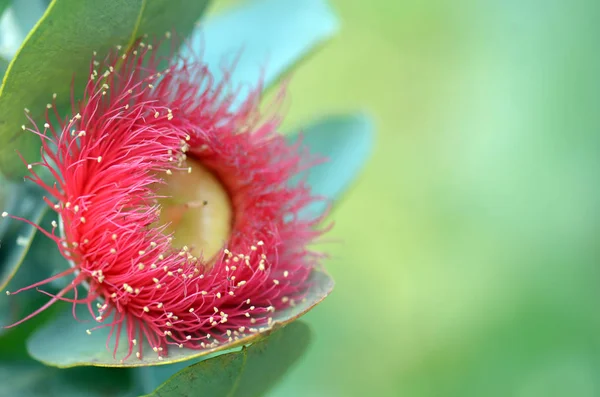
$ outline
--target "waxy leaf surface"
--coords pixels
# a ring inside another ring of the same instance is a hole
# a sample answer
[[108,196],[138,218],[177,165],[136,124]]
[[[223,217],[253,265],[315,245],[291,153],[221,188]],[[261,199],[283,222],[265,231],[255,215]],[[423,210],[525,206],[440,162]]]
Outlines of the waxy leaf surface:
[[32,134],[22,130],[21,125],[28,124],[23,108],[29,108],[32,116],[38,123],[43,124],[43,116],[47,104],[51,102],[53,93],[57,94],[56,102],[59,110],[69,103],[72,80],[74,75],[75,93],[79,92],[89,77],[89,67],[93,51],[101,57],[116,46],[130,44],[147,33],[150,41],[156,36],[164,37],[165,31],[176,31],[181,37],[190,32],[206,6],[207,0],[53,0],[42,17],[29,34],[9,66],[3,83],[0,89],[0,171],[11,178],[19,178],[27,171],[15,153],[17,149],[29,162],[39,158],[39,139]]
[[173,376],[146,397],[170,397],[187,396],[210,397],[258,397],[264,395],[287,371],[302,355],[309,345],[311,334],[310,328],[303,322],[294,322],[264,339],[244,348],[240,351],[218,356],[187,367]]
[[[257,333],[241,335],[239,339],[230,343],[223,344],[215,348],[200,350],[173,347],[169,348],[169,355],[160,361],[157,355],[146,342],[141,361],[133,354],[126,360],[120,361],[126,356],[129,344],[126,338],[125,332],[122,333],[118,349],[114,358],[112,349],[108,350],[106,344],[109,333],[109,328],[96,330],[89,335],[85,331],[98,325],[91,317],[89,312],[85,306],[79,306],[77,313],[80,322],[73,318],[70,305],[65,305],[64,310],[57,318],[41,328],[31,336],[27,343],[27,349],[33,358],[47,365],[65,368],[80,366],[132,367],[170,364],[207,356],[216,352],[227,350],[254,342],[269,334],[273,329],[292,322],[307,312],[322,301],[333,289],[334,284],[329,275],[320,271],[314,270],[310,278],[311,288],[306,295],[306,300],[299,302],[293,307],[273,313],[273,323],[261,332]],[[115,346],[113,340],[110,346]]]
[[327,161],[308,169],[307,182],[310,186],[313,195],[323,197],[328,201],[316,203],[306,209],[304,214],[311,217],[321,214],[331,204],[339,199],[357,177],[372,151],[374,136],[374,127],[370,118],[362,114],[328,116],[305,127],[301,128],[299,132],[289,136],[289,142],[296,142],[300,137],[303,145],[307,147],[312,155],[327,159]]
[[325,0],[255,0],[246,3],[208,19],[190,38],[191,47],[194,51],[202,54],[203,61],[207,62],[211,71],[218,79],[222,77],[222,66],[230,64],[240,54],[230,79],[232,85],[247,84],[255,86],[261,77],[265,86],[270,85],[285,71],[316,47],[332,37],[339,30],[339,21]]

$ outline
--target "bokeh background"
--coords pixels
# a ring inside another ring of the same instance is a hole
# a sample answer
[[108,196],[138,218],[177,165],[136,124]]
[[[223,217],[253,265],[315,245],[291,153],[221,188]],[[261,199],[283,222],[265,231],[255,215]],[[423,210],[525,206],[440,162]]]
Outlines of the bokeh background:
[[[317,334],[311,350],[272,396],[450,396],[585,397],[600,396],[600,354],[598,302],[599,149],[600,61],[599,1],[380,0],[330,0],[342,20],[342,32],[293,72],[287,128],[294,129],[321,113],[362,110],[373,116],[377,129],[374,154],[355,186],[331,215],[337,224],[323,248],[333,256],[326,264],[338,283],[332,296],[305,317]],[[217,0],[213,12],[236,2]]]
[[[320,248],[332,255],[326,265],[338,284],[333,294],[304,318],[316,332],[309,352],[272,393],[272,397],[399,397],[507,397],[600,397],[599,282],[600,189],[598,175],[600,157],[600,4],[597,0],[329,0],[342,21],[341,33],[293,70],[285,129],[295,130],[322,114],[362,110],[372,116],[376,129],[374,152],[363,173],[331,215],[336,225]],[[214,0],[210,13],[216,13],[243,0]]]

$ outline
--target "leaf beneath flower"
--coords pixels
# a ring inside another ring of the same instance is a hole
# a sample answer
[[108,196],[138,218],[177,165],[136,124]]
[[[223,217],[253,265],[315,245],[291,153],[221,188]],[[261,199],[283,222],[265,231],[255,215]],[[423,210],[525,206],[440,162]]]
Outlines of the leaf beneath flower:
[[[310,328],[302,322],[295,322],[275,332],[267,338],[237,352],[222,355],[190,366],[179,372],[169,379],[146,397],[173,397],[185,395],[191,395],[217,397],[256,397],[264,395],[287,371],[302,355],[306,350],[309,344],[311,336]],[[161,371],[160,367],[142,369],[152,371]]]
[[[261,332],[252,334],[246,334],[230,343],[223,344],[215,348],[202,350],[180,349],[173,345],[169,350],[169,355],[160,361],[157,354],[150,349],[146,342],[141,361],[133,355],[122,362],[119,360],[127,355],[128,342],[124,331],[119,342],[119,346],[114,359],[112,350],[107,350],[106,343],[109,333],[108,328],[97,330],[88,335],[86,330],[98,325],[91,317],[87,307],[79,307],[77,312],[80,322],[73,319],[70,306],[55,320],[51,322],[32,335],[27,344],[28,351],[33,358],[47,365],[65,368],[80,366],[133,367],[170,364],[206,356],[216,352],[220,352],[254,342],[269,334],[273,329],[292,322],[307,312],[322,301],[333,289],[334,283],[330,276],[320,271],[314,270],[310,280],[311,287],[305,300],[288,309],[273,313],[273,323]],[[114,347],[114,341],[109,344]]]
[[[192,365],[182,370],[169,379],[158,388],[144,397],[164,397],[188,395],[201,397],[206,396],[216,397],[225,396],[233,396],[231,392],[238,378],[244,371],[247,352],[244,350],[238,353],[230,353]],[[155,367],[148,369],[153,371]]]
[[[289,136],[289,142],[296,142],[301,135],[303,146],[308,147],[312,155],[326,157],[329,161],[311,168],[308,172],[307,182],[311,189],[313,195],[325,197],[331,204],[340,198],[356,178],[370,154],[373,146],[373,132],[374,128],[371,119],[362,114],[328,116],[301,129],[300,132]],[[327,209],[327,203],[319,202],[312,205],[305,210],[304,215],[309,217],[318,216]]]
[[187,35],[206,7],[208,0],[188,1],[182,0],[53,0],[39,22],[30,33],[11,63],[0,91],[0,170],[9,177],[15,179],[25,174],[26,169],[14,152],[16,148],[29,162],[39,158],[39,138],[21,129],[21,125],[28,124],[23,108],[30,109],[32,117],[41,124],[46,105],[51,102],[53,93],[57,94],[56,102],[58,109],[69,103],[72,78],[75,73],[75,93],[79,92],[88,78],[92,52],[97,51],[100,57],[116,45],[125,45],[144,34],[163,37],[166,30],[175,30],[182,36]]

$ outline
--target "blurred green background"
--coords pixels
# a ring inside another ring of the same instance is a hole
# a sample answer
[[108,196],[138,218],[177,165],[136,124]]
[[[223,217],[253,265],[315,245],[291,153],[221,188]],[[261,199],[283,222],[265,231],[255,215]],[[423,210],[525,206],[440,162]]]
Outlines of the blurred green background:
[[[376,397],[398,396],[523,397],[600,396],[599,234],[600,212],[598,173],[600,158],[600,2],[596,0],[503,0],[330,0],[342,22],[341,33],[293,70],[285,129],[294,130],[322,114],[361,110],[373,116],[377,131],[374,155],[349,193],[331,214],[336,226],[320,247],[332,255],[326,264],[338,284],[332,296],[305,317],[316,333],[310,351],[271,396]],[[243,0],[215,0],[210,12],[216,12]]]
[[[579,396],[600,396],[599,294],[598,247],[599,204],[598,185],[599,139],[600,3],[596,1],[376,0],[330,0],[342,20],[342,33],[293,72],[287,127],[294,128],[325,112],[364,110],[373,115],[377,128],[375,153],[358,182],[332,215],[336,225],[323,248],[333,256],[326,264],[338,283],[333,295],[306,317],[317,334],[310,352],[272,395],[277,396]],[[234,3],[221,0],[215,9]]]

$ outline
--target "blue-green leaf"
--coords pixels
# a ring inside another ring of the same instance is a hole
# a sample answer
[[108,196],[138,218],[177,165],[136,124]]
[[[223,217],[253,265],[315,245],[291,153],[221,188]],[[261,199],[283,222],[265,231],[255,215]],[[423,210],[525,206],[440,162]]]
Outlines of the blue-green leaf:
[[25,37],[38,21],[44,13],[48,5],[42,0],[17,0],[12,3],[12,8],[16,22],[17,22],[20,33]]
[[6,60],[10,60],[15,54],[28,33],[43,14],[47,6],[46,0],[20,0],[16,1],[6,0],[0,0],[0,56],[4,57]]
[[45,13],[29,33],[10,64],[0,89],[0,168],[4,174],[12,179],[17,179],[27,172],[14,152],[18,150],[29,162],[39,158],[39,138],[21,129],[21,124],[27,124],[24,108],[30,109],[32,117],[38,120],[42,117],[53,94],[57,94],[56,105],[59,109],[69,103],[73,77],[76,94],[87,82],[92,52],[97,51],[100,57],[117,45],[133,43],[135,39],[145,34],[163,37],[166,30],[176,30],[182,37],[189,33],[206,6],[208,0],[112,0],[108,1],[86,0],[52,0]]
[[[289,137],[290,142],[294,142],[301,136],[303,145],[308,147],[313,155],[324,157],[329,161],[311,168],[308,172],[307,181],[311,188],[313,195],[325,197],[330,203],[335,202],[349,187],[356,178],[370,154],[373,146],[373,125],[371,119],[362,114],[329,116],[300,129],[300,132]],[[314,204],[307,209],[306,216],[313,216],[321,214],[327,207],[327,203],[320,202]]]
[[257,397],[263,395],[283,377],[294,364],[305,352],[309,346],[312,336],[312,332],[309,326],[301,321],[296,321],[270,336],[267,340],[261,341],[250,346],[247,350],[246,368],[237,385],[237,389],[233,397]]
[[145,394],[153,392],[159,386],[177,373],[195,364],[209,359],[216,356],[234,351],[240,351],[241,347],[236,347],[227,351],[212,353],[214,354],[194,358],[190,360],[164,365],[156,366],[147,366],[135,368],[132,368],[137,384],[136,392]]
[[202,51],[204,60],[208,63],[217,78],[222,76],[220,68],[226,60],[232,60],[242,49],[242,53],[230,81],[235,85],[242,83],[255,85],[264,69],[264,82],[267,87],[283,72],[290,67],[313,48],[331,37],[338,29],[338,21],[325,0],[259,0],[248,2],[232,10],[211,18],[192,36],[191,47],[196,51]]
[[295,322],[275,332],[270,336],[240,351],[222,355],[190,366],[176,374],[146,397],[169,397],[184,396],[215,397],[258,397],[263,395],[277,382],[302,355],[308,347],[311,336],[310,328],[302,322]]
[[[197,350],[172,348],[164,359],[159,360],[157,354],[152,351],[148,343],[144,344],[144,349],[141,360],[136,358],[135,354],[124,360],[120,360],[126,356],[129,343],[126,332],[122,332],[119,346],[114,359],[112,349],[108,350],[106,344],[109,332],[108,328],[96,330],[89,335],[86,330],[98,325],[91,317],[87,307],[80,305],[77,316],[82,321],[77,321],[73,318],[70,305],[65,305],[64,310],[57,318],[35,332],[27,341],[27,350],[33,358],[47,365],[65,368],[80,366],[137,367],[156,365],[165,365],[208,356],[217,352],[221,352],[255,342],[271,332],[275,328],[291,323],[325,299],[334,287],[333,281],[327,274],[320,271],[314,270],[309,281],[311,286],[306,295],[306,299],[287,309],[273,313],[273,321],[270,326],[262,328],[256,333],[246,333],[229,343],[224,343],[214,348],[202,350]],[[110,344],[114,344],[114,337]]]
[[0,54],[4,59],[8,61],[13,57],[24,38],[25,34],[22,32],[16,19],[14,11],[9,7],[4,10],[2,17],[0,15]]
[[146,397],[194,396],[202,397],[206,396],[209,397],[231,396],[231,390],[244,368],[246,356],[245,350],[241,353],[237,353],[227,354],[192,365],[179,372]]

